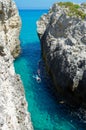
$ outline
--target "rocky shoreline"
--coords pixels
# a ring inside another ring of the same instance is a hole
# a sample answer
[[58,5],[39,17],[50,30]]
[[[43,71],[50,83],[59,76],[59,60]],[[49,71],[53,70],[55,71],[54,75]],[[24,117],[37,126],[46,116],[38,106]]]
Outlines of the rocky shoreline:
[[20,52],[20,47],[19,36],[21,25],[21,21],[19,16],[18,11],[14,2],[10,0],[0,0],[0,130],[32,130],[33,128],[31,121],[30,115],[28,111],[27,110],[27,103],[25,97],[23,86],[21,81],[20,76],[15,73],[14,65],[13,64],[14,58],[18,56]]
[[42,51],[43,57],[45,61],[46,65],[46,67],[52,78],[54,82],[56,90],[63,96],[71,103],[77,104],[81,106],[85,106],[86,108],[86,5],[85,3],[80,5],[71,3],[71,2],[62,2],[58,3],[55,3],[49,11],[48,13],[43,15],[37,22],[37,30],[39,38],[40,38]]

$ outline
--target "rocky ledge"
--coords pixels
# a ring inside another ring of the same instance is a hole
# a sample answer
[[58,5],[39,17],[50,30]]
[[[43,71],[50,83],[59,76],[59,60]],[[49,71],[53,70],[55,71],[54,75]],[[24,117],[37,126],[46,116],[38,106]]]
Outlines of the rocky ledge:
[[65,3],[61,2],[59,3],[55,3],[49,11],[48,13],[43,15],[37,23],[37,30],[39,37],[41,41],[41,45],[43,57],[45,60],[48,72],[50,73],[54,82],[56,90],[72,103],[72,102],[77,103],[80,105],[86,106],[86,4],[84,3],[80,5],[71,3],[72,2],[67,2]]
[[14,59],[13,57],[17,57],[19,55],[20,51],[19,38],[19,34],[21,26],[21,22],[18,13],[18,11],[14,2],[10,0],[0,0],[0,130],[32,130],[33,128],[31,122],[30,115],[27,111],[27,105],[25,97],[24,92],[23,86],[21,81],[19,75],[16,75],[15,72],[13,63]]

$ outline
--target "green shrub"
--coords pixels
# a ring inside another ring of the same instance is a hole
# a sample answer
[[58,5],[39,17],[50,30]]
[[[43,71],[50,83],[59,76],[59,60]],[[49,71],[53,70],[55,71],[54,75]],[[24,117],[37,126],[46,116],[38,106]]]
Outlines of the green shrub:
[[84,12],[80,10],[80,5],[76,4],[74,4],[71,2],[59,2],[58,5],[62,7],[63,5],[65,8],[69,8],[68,16],[69,14],[69,16],[73,16],[82,17],[80,18],[85,19],[86,15]]

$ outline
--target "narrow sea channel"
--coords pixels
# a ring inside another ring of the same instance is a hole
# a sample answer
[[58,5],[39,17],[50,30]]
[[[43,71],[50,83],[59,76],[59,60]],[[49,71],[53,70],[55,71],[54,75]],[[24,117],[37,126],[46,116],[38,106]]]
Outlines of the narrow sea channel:
[[[80,118],[79,111],[81,114],[81,110],[80,109],[76,110],[69,107],[65,105],[61,104],[59,104],[56,100],[52,91],[53,86],[51,82],[52,82],[46,72],[44,64],[41,57],[41,53],[40,42],[37,35],[36,28],[36,22],[40,17],[42,14],[47,12],[47,10],[19,10],[22,21],[22,27],[20,36],[21,46],[21,55],[16,59],[14,64],[15,66],[16,73],[20,74],[22,81],[23,82],[25,91],[26,99],[29,105],[28,104],[28,109],[31,114],[31,117],[34,128],[34,130],[86,130],[86,123],[82,120],[80,120]],[[40,64],[41,78],[41,83],[38,83],[34,77],[37,73],[37,71],[39,67],[38,63],[39,63],[40,60]]]

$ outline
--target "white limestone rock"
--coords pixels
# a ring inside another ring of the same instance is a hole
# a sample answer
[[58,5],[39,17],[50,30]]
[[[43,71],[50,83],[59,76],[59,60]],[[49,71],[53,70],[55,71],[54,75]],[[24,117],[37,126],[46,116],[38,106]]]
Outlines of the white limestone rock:
[[[15,4],[12,0],[0,0],[0,130],[31,130],[33,129],[31,121],[29,112],[27,110],[27,103],[25,97],[23,86],[19,75],[16,75],[14,68],[13,62],[14,60],[13,56],[14,57],[18,56],[20,52],[19,32],[20,32],[21,25],[21,21],[19,16],[18,11]],[[17,52],[16,50],[17,47]]]

